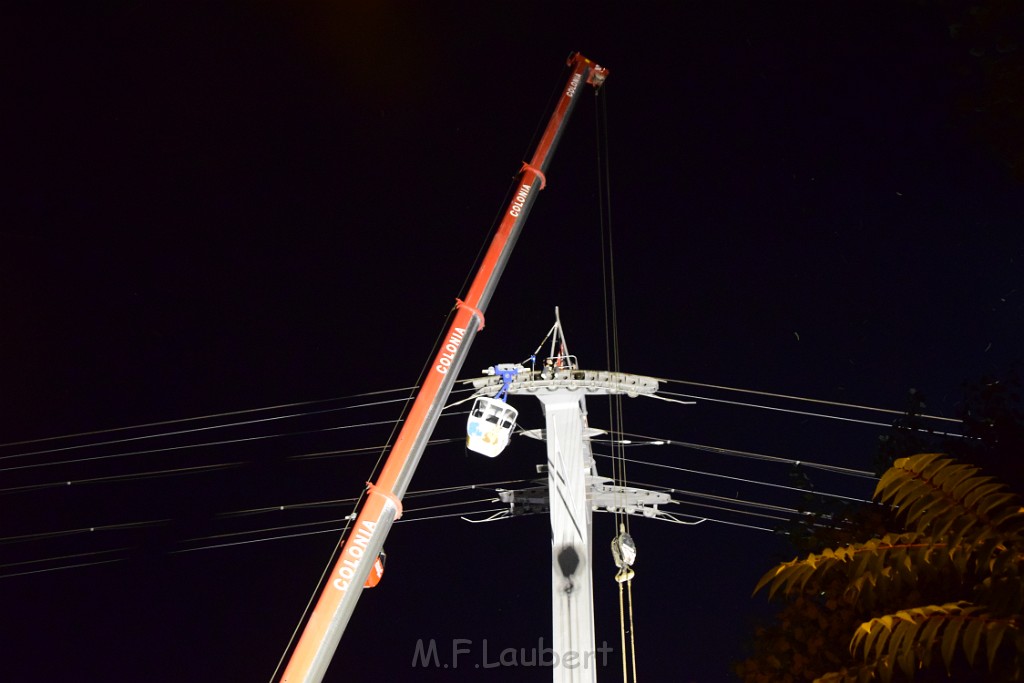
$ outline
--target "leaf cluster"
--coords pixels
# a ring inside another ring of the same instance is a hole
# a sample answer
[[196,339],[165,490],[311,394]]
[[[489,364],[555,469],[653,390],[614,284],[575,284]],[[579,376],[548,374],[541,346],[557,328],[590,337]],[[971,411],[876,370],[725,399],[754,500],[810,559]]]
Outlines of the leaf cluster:
[[[898,459],[880,479],[874,499],[891,506],[905,530],[815,553],[778,565],[763,576],[754,590],[799,599],[816,599],[847,608],[846,616],[859,615],[861,622],[845,632],[849,643],[849,655],[815,680],[837,682],[907,680],[941,660],[950,675],[957,666],[985,667],[994,680],[1021,680],[1024,663],[1024,583],[1021,576],[1024,553],[1024,509],[1004,485],[982,475],[976,467],[958,463],[937,453]],[[985,658],[976,656],[983,647]]]

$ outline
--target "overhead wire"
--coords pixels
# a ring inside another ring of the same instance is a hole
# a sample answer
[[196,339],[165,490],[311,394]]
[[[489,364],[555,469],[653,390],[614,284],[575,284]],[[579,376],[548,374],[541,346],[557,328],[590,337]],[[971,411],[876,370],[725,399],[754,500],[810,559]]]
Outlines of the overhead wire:
[[[667,439],[649,440],[649,446],[656,443],[756,459],[772,461],[856,476],[871,477],[869,472],[789,458],[782,458],[732,449]],[[0,446],[6,447],[57,440],[67,438],[114,432],[157,425],[176,424],[192,420],[200,420],[219,416],[243,414],[291,406],[320,404],[329,401],[342,399],[325,399],[320,401],[313,401],[256,409],[238,411],[178,420],[173,420],[108,430],[98,430],[60,437],[14,442]],[[650,463],[634,459],[624,459],[623,463],[627,462],[665,468],[764,486],[862,502],[869,502],[861,499],[818,491],[747,479],[657,463]],[[193,431],[197,432],[209,429],[235,427],[264,422],[298,417],[396,402],[400,400],[410,400],[407,398],[373,402],[364,404],[301,413],[285,416],[274,416],[219,425],[206,426],[192,430],[178,430],[164,434],[146,435],[145,438],[155,438]],[[743,389],[718,385],[708,385],[680,380],[666,380],[666,381],[728,391],[734,391],[776,398],[809,402],[836,407],[869,410],[892,414],[899,413],[894,411],[850,404]],[[274,434],[237,440],[228,440],[170,447],[163,449],[155,449],[130,453],[114,454],[109,457],[119,457],[127,455],[200,447],[209,447],[242,441],[302,434],[377,425],[389,421],[380,421],[314,430],[308,430],[286,434]],[[203,471],[237,466],[243,463],[219,463],[214,465],[137,472],[107,477],[97,477],[79,481],[78,483],[125,480],[162,476],[168,476],[176,472]],[[746,402],[730,401],[708,397],[670,392],[663,392],[669,395],[764,409],[796,413],[796,414],[858,422],[875,426],[892,426],[885,423],[861,420],[832,415],[767,406]],[[347,451],[354,453],[376,450],[377,447],[354,449],[344,449],[332,451],[323,451],[289,457],[295,458],[324,457],[343,454]],[[89,458],[43,464],[48,465],[65,464],[103,458],[107,455]],[[391,393],[399,390],[386,390],[354,395],[352,397]],[[620,439],[619,448],[643,444],[631,444],[624,439]],[[115,440],[110,444],[138,440],[137,436],[121,440]],[[109,442],[89,443],[80,447],[93,447],[104,445]],[[937,416],[921,416],[926,418],[949,421],[954,420]],[[38,453],[14,454],[13,457],[33,455]],[[458,441],[462,439],[446,439],[437,441],[448,442]],[[47,488],[55,483],[46,483],[38,486]],[[952,436],[961,436],[944,432],[935,432]],[[622,436],[638,436],[622,432]],[[50,449],[55,453],[63,449]],[[1,493],[13,489],[0,489]],[[5,459],[13,456],[0,456]],[[66,481],[61,485],[67,485]],[[652,437],[641,437],[648,439]]]
[[[646,439],[639,443],[631,443],[628,439],[623,442],[623,447],[663,446],[673,446],[725,455],[816,469],[833,473],[877,480],[879,478],[870,471],[819,463],[813,461],[775,456],[740,450],[694,443],[659,437],[654,437],[625,432],[623,436]],[[597,442],[606,442],[606,440],[592,439]]]
[[[393,389],[373,391],[332,398],[289,403],[263,407],[222,412],[190,417],[151,422],[134,425],[81,432],[11,442],[0,444],[0,449],[16,446],[112,433],[212,419],[308,405],[315,405],[337,401],[411,390],[416,386]],[[380,403],[396,402],[403,399],[396,399],[388,401],[372,403],[340,408],[338,410],[363,407]],[[222,426],[236,426],[247,422],[229,423]],[[162,436],[179,432],[164,432],[154,436]],[[297,416],[301,416],[314,413],[301,413]],[[113,441],[109,443],[119,443],[119,441]]]
[[[725,391],[743,393],[768,397],[827,405],[832,406],[897,415],[906,415],[906,411],[842,402],[790,395],[778,393],[691,381],[675,379],[658,378],[660,381]],[[927,419],[957,423],[962,422],[955,418],[924,414],[918,414],[917,417]]]
[[97,461],[121,458],[140,455],[147,455],[185,450],[255,442],[263,440],[366,427],[392,424],[397,421],[389,419],[369,422],[353,425],[346,425],[314,429],[246,437],[242,437],[197,443],[191,443],[172,446],[99,455],[24,465],[0,467],[0,472],[7,472]]
[[227,463],[219,463],[131,473],[96,477],[71,479],[10,487],[0,488],[0,495],[16,493],[34,492],[49,489],[91,484],[138,480],[176,476],[199,474],[236,468],[243,466],[244,462],[239,461]]
[[741,498],[724,496],[659,485],[643,484],[644,487],[651,490],[660,491],[671,494],[678,494],[702,499],[732,503],[754,508],[796,515],[806,514],[797,509],[756,501],[750,501]]
[[[756,480],[718,473],[714,473],[683,467],[634,459],[626,459],[631,463],[639,465],[665,469],[714,478],[719,478],[749,484],[798,492],[803,494],[812,495],[870,504],[870,500],[820,491]],[[600,455],[594,457],[609,458],[612,456]]]
[[[276,505],[219,513],[218,517],[236,517],[278,512],[282,511],[334,506],[357,501],[356,497],[340,499],[323,500],[304,503]],[[532,480],[520,478],[516,479],[424,489],[406,492],[403,500],[474,490],[497,489],[495,487],[522,484]]]
[[[285,540],[307,536],[337,533],[344,530],[345,526],[337,526],[332,528],[292,533],[284,535],[205,545],[192,548],[170,550],[168,554],[180,554],[206,550],[211,550],[271,541]],[[0,573],[0,580],[9,578],[56,571],[75,569],[91,566],[129,561],[130,555],[110,559],[87,562],[78,562],[71,564],[32,570],[9,573]],[[50,562],[77,557],[85,557],[107,555],[117,553],[130,553],[133,549],[129,547],[30,560],[12,563],[0,564],[0,570],[11,567]],[[481,510],[469,510],[418,517],[412,517],[396,520],[396,524],[455,518],[468,514],[481,514],[502,512],[506,508],[490,508]],[[332,563],[327,562],[328,572]]]
[[[182,542],[209,541],[216,539],[217,543],[207,543],[196,547],[170,551],[174,553],[220,548],[320,534],[335,533],[343,528],[335,526],[329,529],[310,529],[325,524],[337,524],[349,518],[335,518],[288,525],[278,525],[234,532],[192,538]],[[738,505],[786,513],[800,512],[793,509],[760,502],[721,496],[660,485],[638,484],[671,493],[719,502],[733,502]],[[434,495],[443,495],[461,491],[476,490],[526,483],[531,479],[516,479],[410,491],[407,497],[416,498]],[[731,514],[751,516],[787,522],[790,518],[705,503],[672,498],[674,503],[712,509]],[[403,517],[402,521],[423,521],[464,516],[468,514],[487,514],[507,512],[507,508],[489,508],[482,510],[466,510],[436,515]],[[673,521],[672,517],[678,516],[764,531],[776,531],[772,529],[716,518],[661,511],[660,520]],[[465,507],[494,502],[493,497],[408,508],[408,512],[417,512],[454,507]],[[312,501],[314,502],[236,511],[222,514],[228,515],[252,512],[269,512],[275,509],[296,509],[312,507],[330,507],[334,501]],[[11,574],[3,574],[0,578],[70,568],[115,562],[120,560],[113,559],[96,562],[82,562],[60,567],[54,567]],[[48,532],[22,536],[42,538],[49,535],[84,533],[86,528],[56,532]],[[150,520],[150,521],[120,525],[108,525],[109,529],[134,527],[161,523],[165,520]],[[222,540],[286,530],[290,533],[255,538],[227,541]],[[5,565],[0,568],[66,559],[62,556]],[[123,548],[115,551],[107,550],[73,555],[76,558],[127,550]],[[632,459],[635,464],[660,466],[661,464]],[[338,505],[354,500],[350,498],[337,500]],[[17,541],[18,537],[8,537],[0,542]],[[670,469],[694,472],[688,469],[666,466]],[[747,482],[765,485],[769,484],[752,480],[742,480]],[[792,487],[782,487],[802,492],[807,490]],[[739,480],[739,478],[725,476],[729,479]]]
[[[289,419],[295,419],[336,412],[377,406],[391,403],[406,402],[407,397],[320,410],[234,422],[225,423],[194,428],[129,437],[119,439],[79,444],[57,448],[38,450],[4,455],[0,455],[0,461],[9,460],[76,450],[124,444],[144,440],[158,439],[220,429],[226,429]],[[52,437],[50,440],[71,437]],[[333,428],[336,429],[349,428],[346,426]],[[134,429],[130,427],[111,431],[119,431],[123,429]],[[458,389],[460,393],[469,389]],[[298,434],[311,432],[294,432]],[[264,438],[270,438],[275,435],[271,435]]]
[[[881,427],[892,427],[892,423],[887,423],[862,419],[827,414],[758,404],[675,392],[661,391],[655,394],[639,394],[644,397],[671,402],[682,402],[672,397],[684,398],[732,405],[819,418],[829,419],[846,422]],[[964,439],[964,435],[951,432],[932,430],[916,430],[942,436],[946,436]]]
[[[126,558],[113,558],[113,559],[84,562],[77,562],[73,564],[42,568],[33,570],[7,573],[0,572],[0,579],[4,579],[52,572],[120,562]],[[82,557],[106,555],[121,552],[128,549],[117,549],[113,550],[90,552],[56,558],[48,558],[23,562],[0,564],[0,570],[10,567],[53,561],[75,557]]]
[[[352,425],[344,425],[286,432],[195,443],[190,443],[164,447],[106,454],[24,465],[0,467],[0,472],[7,472],[89,462],[160,453],[254,442],[271,439],[299,436],[376,426],[401,424],[401,419],[389,419],[366,422]],[[445,413],[442,417],[459,416],[467,413]]]
[[157,520],[148,520],[137,522],[114,524],[97,525],[57,531],[23,534],[4,537],[0,537],[0,544],[10,544],[34,541],[85,534],[93,534],[98,532],[115,531],[148,527],[168,523],[171,519],[159,519]]

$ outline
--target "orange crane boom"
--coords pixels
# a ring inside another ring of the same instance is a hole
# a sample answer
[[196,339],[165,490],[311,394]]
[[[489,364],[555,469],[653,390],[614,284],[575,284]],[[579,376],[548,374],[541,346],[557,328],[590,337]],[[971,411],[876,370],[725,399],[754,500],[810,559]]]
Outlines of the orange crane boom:
[[517,188],[464,299],[458,300],[455,314],[376,482],[368,483],[368,494],[341,549],[340,554],[283,672],[281,683],[317,683],[322,681],[367,578],[393,522],[401,516],[402,500],[475,336],[484,324],[484,313],[538,192],[544,187],[547,167],[584,84],[600,87],[608,71],[576,52],[569,59],[570,75],[530,162],[525,163],[516,181]]

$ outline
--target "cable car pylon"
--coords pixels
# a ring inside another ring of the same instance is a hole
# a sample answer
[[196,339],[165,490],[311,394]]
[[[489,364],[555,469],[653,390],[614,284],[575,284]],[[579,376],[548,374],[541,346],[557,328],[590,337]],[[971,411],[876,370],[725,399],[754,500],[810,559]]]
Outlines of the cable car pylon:
[[589,439],[604,432],[588,427],[586,397],[593,395],[649,395],[658,391],[657,379],[620,372],[581,370],[575,357],[568,354],[557,313],[551,352],[539,370],[518,365],[510,380],[497,373],[470,381],[483,397],[502,391],[514,396],[531,395],[541,400],[545,418],[545,430],[523,431],[524,435],[546,441],[547,463],[537,469],[547,471],[547,485],[524,489],[499,491],[500,500],[509,506],[510,514],[533,513],[547,508],[551,525],[552,645],[553,683],[596,683],[596,669],[603,664],[603,652],[596,649],[593,605],[592,518],[594,510],[657,517],[659,505],[671,503],[671,494],[618,485],[597,473]]

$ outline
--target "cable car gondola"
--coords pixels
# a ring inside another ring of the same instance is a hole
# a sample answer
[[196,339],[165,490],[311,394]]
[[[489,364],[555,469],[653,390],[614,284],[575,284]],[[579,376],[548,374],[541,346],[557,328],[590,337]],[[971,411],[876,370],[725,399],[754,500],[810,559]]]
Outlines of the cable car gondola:
[[488,457],[495,457],[501,453],[508,444],[519,412],[503,400],[497,398],[479,397],[474,401],[467,423],[467,449]]

